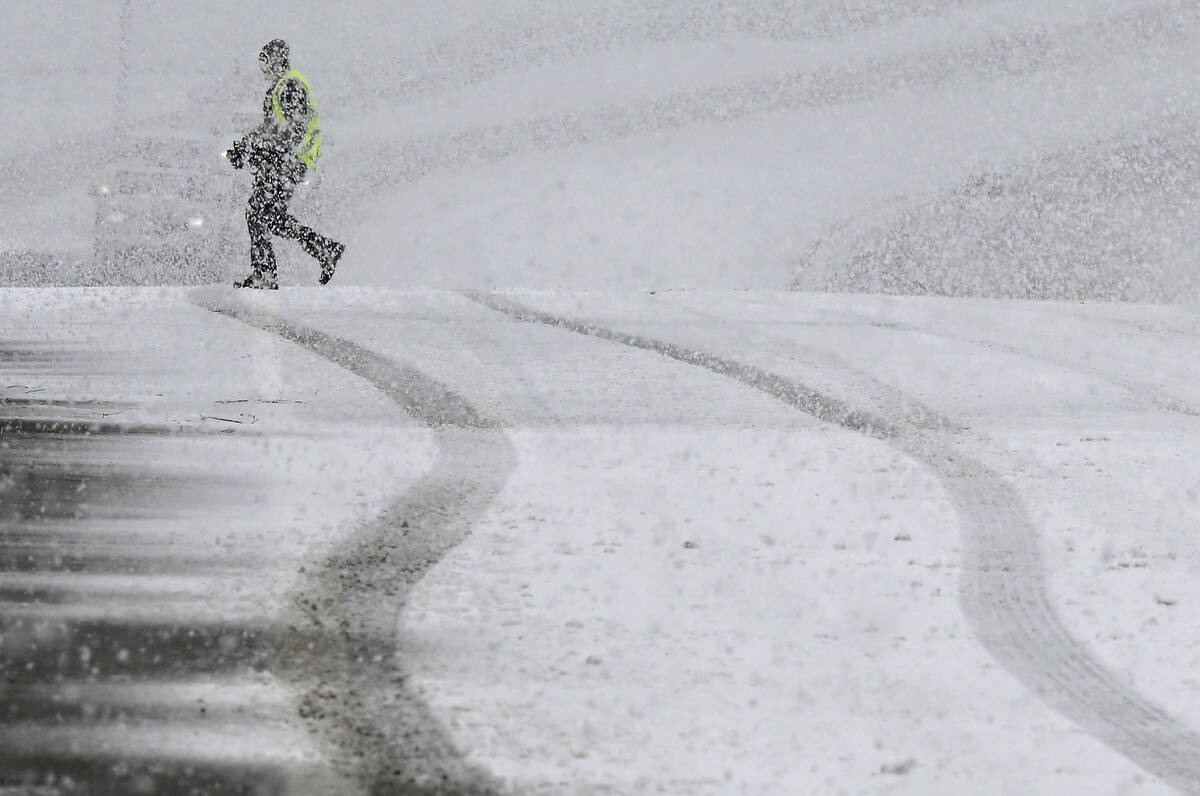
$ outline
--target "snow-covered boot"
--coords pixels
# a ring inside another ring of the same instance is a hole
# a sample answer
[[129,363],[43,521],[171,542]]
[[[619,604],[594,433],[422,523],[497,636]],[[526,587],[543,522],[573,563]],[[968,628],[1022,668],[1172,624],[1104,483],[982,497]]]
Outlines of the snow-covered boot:
[[326,246],[322,261],[321,272],[319,280],[321,285],[327,284],[332,277],[336,268],[337,264],[345,249],[345,245],[339,242],[333,241]]
[[267,289],[278,290],[278,284],[274,273],[266,274],[255,269],[252,273],[243,279],[235,281],[232,285],[236,288]]

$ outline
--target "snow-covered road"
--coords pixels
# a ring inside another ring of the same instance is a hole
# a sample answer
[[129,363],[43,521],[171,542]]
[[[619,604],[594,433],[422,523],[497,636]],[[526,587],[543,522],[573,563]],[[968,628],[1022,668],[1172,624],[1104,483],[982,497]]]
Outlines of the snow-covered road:
[[455,792],[644,792],[1151,793],[1198,790],[1196,595],[1196,369],[1185,365],[1200,328],[1190,308],[713,291],[471,294],[344,288],[241,295],[224,290],[143,289],[3,290],[4,528],[5,753],[118,783],[259,782],[285,792],[329,792],[359,782],[452,782]]

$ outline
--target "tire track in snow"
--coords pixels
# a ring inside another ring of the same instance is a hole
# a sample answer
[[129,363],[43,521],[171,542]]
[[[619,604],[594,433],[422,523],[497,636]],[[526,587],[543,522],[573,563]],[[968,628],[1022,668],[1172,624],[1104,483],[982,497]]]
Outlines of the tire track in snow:
[[405,596],[431,566],[468,535],[473,524],[501,490],[515,465],[515,451],[500,423],[482,415],[464,399],[416,369],[392,361],[352,342],[285,319],[237,299],[198,289],[189,295],[194,304],[289,340],[363,378],[433,430],[439,447],[434,467],[377,516],[359,527],[306,575],[295,590],[296,619],[283,645],[285,654],[292,657],[291,676],[305,694],[298,710],[323,734],[336,769],[359,780],[370,794],[490,794],[498,789],[487,773],[467,764],[426,705],[407,686],[402,661],[396,660],[400,617]]
[[[1155,334],[1167,334],[1195,339],[1200,336],[1200,328],[1182,328],[1166,322],[1141,321],[1075,311],[1071,313],[1072,317],[1080,321],[1097,323],[1102,325],[1122,327],[1128,329],[1133,329],[1141,332]],[[1176,305],[1177,309],[1188,305]]]
[[1016,490],[989,466],[962,451],[966,446],[947,433],[866,413],[790,378],[730,359],[654,338],[623,332],[527,307],[497,294],[465,293],[476,302],[520,321],[540,323],[655,353],[740,381],[816,418],[883,441],[935,472],[960,517],[963,552],[960,598],[971,627],[990,654],[1043,702],[1154,776],[1185,793],[1200,793],[1200,735],[1114,676],[1070,635],[1056,614],[1047,593],[1036,529]]
[[1200,408],[1188,402],[1164,392],[1151,384],[1123,376],[1104,372],[1101,367],[1091,363],[1080,363],[1059,354],[1034,351],[979,335],[954,335],[923,325],[902,322],[880,321],[863,314],[846,310],[845,315],[860,320],[863,324],[924,335],[993,352],[999,352],[1039,364],[1046,365],[1104,382],[1132,394],[1136,398],[1144,398],[1148,404],[1161,411],[1200,418]]

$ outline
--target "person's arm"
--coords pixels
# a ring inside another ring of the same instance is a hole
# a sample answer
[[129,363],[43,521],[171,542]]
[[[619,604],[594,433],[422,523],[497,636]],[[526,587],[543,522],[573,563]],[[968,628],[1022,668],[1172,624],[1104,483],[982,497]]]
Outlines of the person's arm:
[[271,110],[260,125],[237,141],[227,154],[232,165],[236,168],[241,168],[243,163],[252,163],[259,160],[280,158],[286,154],[292,154],[303,139],[311,116],[306,89],[303,84],[293,78],[285,81],[278,91],[278,103],[284,117],[282,122]]

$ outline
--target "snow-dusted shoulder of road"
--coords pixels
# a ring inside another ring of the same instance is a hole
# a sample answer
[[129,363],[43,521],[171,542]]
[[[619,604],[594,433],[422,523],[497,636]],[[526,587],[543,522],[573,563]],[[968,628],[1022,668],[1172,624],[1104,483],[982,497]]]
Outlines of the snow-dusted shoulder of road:
[[[508,779],[517,791],[757,793],[832,792],[960,793],[1165,792],[1165,787],[1036,698],[984,649],[959,596],[966,540],[961,519],[935,473],[889,443],[835,427],[695,426],[696,411],[681,403],[676,422],[513,430],[520,465],[503,494],[472,536],[424,579],[407,609],[408,664],[471,756]],[[1124,688],[1168,710],[1188,738],[1200,693],[1191,671],[1197,627],[1183,603],[1194,596],[1195,437],[1194,369],[1156,370],[1155,356],[1178,363],[1197,330],[1193,311],[1179,308],[686,292],[666,295],[518,294],[522,303],[556,315],[703,350],[803,379],[824,366],[829,392],[897,420],[908,401],[920,401],[969,429],[960,451],[985,463],[1016,493],[1032,519],[1044,572],[1011,575],[1044,579],[1048,600],[1068,634]],[[572,371],[591,370],[617,396],[640,367],[664,367],[627,348],[628,366],[617,376],[598,359],[571,357]],[[688,404],[708,404],[704,391],[688,395]],[[579,335],[556,328],[563,345]],[[547,373],[557,357],[545,350]]]

